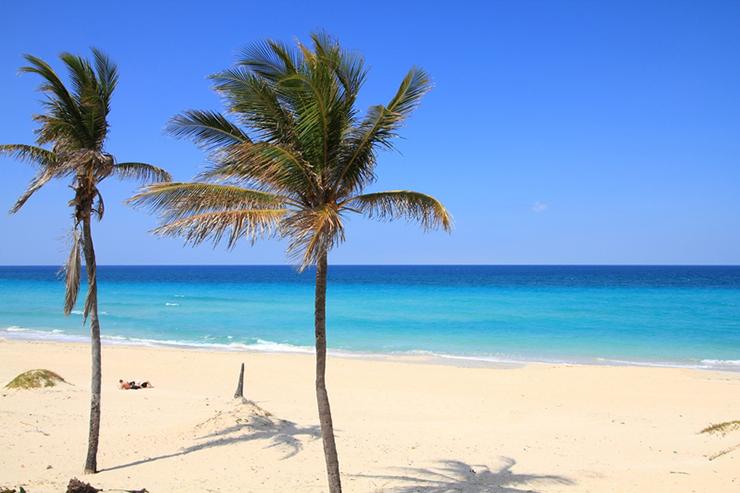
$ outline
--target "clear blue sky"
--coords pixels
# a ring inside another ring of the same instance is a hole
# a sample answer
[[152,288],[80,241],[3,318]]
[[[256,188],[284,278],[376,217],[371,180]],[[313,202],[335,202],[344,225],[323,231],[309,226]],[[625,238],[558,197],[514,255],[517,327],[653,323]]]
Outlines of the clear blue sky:
[[[63,50],[86,54],[89,46],[101,47],[118,63],[122,76],[113,104],[109,150],[120,160],[144,160],[170,169],[178,181],[192,178],[204,157],[191,143],[166,136],[162,130],[169,117],[187,108],[221,109],[205,76],[229,66],[243,46],[268,37],[289,41],[324,28],[347,47],[363,53],[372,70],[361,103],[363,107],[388,100],[407,69],[415,64],[427,69],[436,85],[404,130],[399,154],[381,154],[377,189],[412,188],[435,195],[447,205],[457,221],[454,234],[422,234],[414,225],[377,223],[358,218],[350,221],[348,241],[331,255],[334,263],[683,263],[740,264],[740,1],[625,1],[521,1],[439,4],[428,2],[192,2],[135,1],[117,2],[42,2],[6,0],[0,3],[0,88],[0,142],[31,143],[34,137],[32,115],[39,110],[36,77],[16,74],[24,53],[33,53],[59,66],[55,56]],[[107,207],[105,220],[94,228],[100,264],[224,263],[283,264],[282,244],[243,245],[230,252],[221,247],[186,248],[178,241],[151,237],[154,219],[121,203],[133,190],[131,184],[111,181],[103,186]],[[71,225],[66,184],[58,183],[38,193],[18,215],[0,214],[0,264],[60,264],[66,255],[65,235]],[[30,167],[1,159],[0,207],[8,210],[33,174]]]

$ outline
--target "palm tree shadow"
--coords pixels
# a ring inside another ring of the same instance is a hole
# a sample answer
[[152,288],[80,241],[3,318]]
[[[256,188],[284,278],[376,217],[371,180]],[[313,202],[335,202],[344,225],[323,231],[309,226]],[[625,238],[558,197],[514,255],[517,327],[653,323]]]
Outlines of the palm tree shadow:
[[[301,426],[291,421],[275,418],[268,412],[251,402],[244,401],[241,406],[235,406],[232,410],[220,411],[212,418],[196,426],[195,430],[197,435],[194,439],[200,443],[185,447],[176,452],[147,458],[100,470],[100,472],[127,468],[143,464],[185,455],[202,450],[237,443],[264,440],[268,442],[265,448],[273,448],[277,447],[286,449],[283,460],[290,458],[298,454],[303,448],[303,439],[314,440],[320,437],[320,429],[319,425],[307,426]],[[205,429],[213,431],[201,432]],[[229,423],[234,423],[227,426],[223,426]]]
[[320,429],[319,425],[301,426],[291,421],[264,416],[257,416],[248,422],[239,422],[229,427],[197,437],[198,440],[207,440],[200,444],[194,445],[185,449],[190,452],[221,445],[226,445],[232,443],[259,440],[268,440],[267,448],[282,447],[288,449],[282,459],[288,459],[299,453],[303,448],[302,436],[313,441],[320,437]]
[[501,464],[494,468],[484,465],[471,465],[458,460],[450,460],[440,461],[437,466],[429,468],[397,468],[400,474],[376,475],[357,475],[361,477],[386,480],[394,484],[378,491],[398,493],[538,493],[529,487],[548,484],[567,485],[573,485],[573,481],[563,476],[515,473],[511,470],[516,463],[514,459],[506,457],[500,457]]

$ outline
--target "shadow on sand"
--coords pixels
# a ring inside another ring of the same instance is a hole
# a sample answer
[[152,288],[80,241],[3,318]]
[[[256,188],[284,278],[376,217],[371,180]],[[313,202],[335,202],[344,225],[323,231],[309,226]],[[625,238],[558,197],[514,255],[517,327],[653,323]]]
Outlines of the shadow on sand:
[[282,459],[287,459],[299,453],[303,447],[303,439],[314,440],[320,437],[320,426],[300,426],[293,422],[275,418],[268,412],[253,403],[247,401],[226,411],[220,411],[212,418],[200,424],[195,427],[196,435],[195,440],[200,442],[172,453],[147,458],[100,470],[100,472],[117,470],[165,459],[182,456],[205,449],[224,446],[236,443],[263,440],[268,442],[266,448],[280,447],[287,450]]
[[370,478],[388,481],[389,485],[376,490],[377,492],[400,493],[538,493],[533,487],[552,485],[573,485],[573,481],[563,476],[516,473],[511,470],[517,461],[507,457],[500,457],[500,464],[493,468],[483,465],[471,465],[458,460],[450,460],[440,461],[437,466],[429,468],[397,468],[398,474],[376,475],[358,475],[358,477]]

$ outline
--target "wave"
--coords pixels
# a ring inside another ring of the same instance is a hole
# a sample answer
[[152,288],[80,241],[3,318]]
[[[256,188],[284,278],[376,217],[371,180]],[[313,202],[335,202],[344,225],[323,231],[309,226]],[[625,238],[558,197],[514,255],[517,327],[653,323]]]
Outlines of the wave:
[[[82,315],[85,313],[81,310],[72,310],[70,313],[77,315]],[[108,315],[108,312],[104,311],[98,311],[99,315]]]
[[[601,358],[566,359],[527,357],[504,355],[474,355],[439,353],[427,350],[412,350],[388,353],[355,351],[339,349],[328,349],[330,355],[353,358],[424,357],[432,361],[452,361],[493,365],[510,364],[520,365],[534,363],[561,365],[575,364],[582,365],[631,366],[735,371],[740,371],[740,360],[705,359],[689,362],[651,361]],[[314,354],[315,350],[312,346],[304,346],[259,339],[249,343],[241,342],[231,342],[225,343],[184,340],[141,338],[112,335],[105,335],[100,338],[107,344],[154,347],[167,347],[224,351],[247,351],[273,353],[285,353]],[[40,340],[62,342],[88,342],[89,338],[83,335],[68,334],[60,329],[44,330],[13,326],[9,326],[0,332],[10,339],[25,340]],[[229,341],[234,336],[226,336]]]
[[452,360],[497,364],[524,364],[535,363],[561,365],[587,365],[620,366],[654,367],[659,368],[674,368],[719,370],[740,371],[740,360],[703,359],[695,362],[682,362],[635,360],[600,358],[563,359],[553,358],[521,357],[502,355],[481,356],[440,353],[422,350],[411,350],[402,354],[425,356],[433,359]]
[[179,303],[175,303],[167,302],[166,301],[165,306],[175,307],[176,306],[180,306],[180,304]]
[[713,367],[722,367],[735,368],[740,369],[740,360],[729,360],[707,359],[703,359],[700,363]]
[[[313,348],[308,346],[299,346],[258,339],[253,343],[232,342],[228,343],[216,343],[185,340],[157,339],[129,337],[117,335],[102,335],[101,340],[111,344],[153,346],[179,347],[239,351],[279,352],[286,353],[314,353]],[[62,342],[83,342],[89,340],[87,336],[71,334],[66,333],[60,329],[45,330],[28,328],[16,326],[11,326],[4,329],[5,336],[12,339],[33,340],[46,340]]]

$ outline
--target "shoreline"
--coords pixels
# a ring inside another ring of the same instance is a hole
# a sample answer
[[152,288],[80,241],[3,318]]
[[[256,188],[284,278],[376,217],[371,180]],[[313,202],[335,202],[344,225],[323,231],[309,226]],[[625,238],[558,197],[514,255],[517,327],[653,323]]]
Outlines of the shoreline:
[[[406,363],[419,363],[468,368],[496,368],[519,367],[530,365],[560,366],[664,368],[740,373],[740,360],[723,360],[703,359],[695,363],[684,363],[665,361],[642,361],[596,357],[582,360],[554,359],[524,359],[457,354],[444,354],[421,350],[396,353],[380,353],[333,349],[329,348],[327,353],[333,357],[353,359],[391,361]],[[108,336],[102,335],[102,345],[151,348],[164,348],[222,353],[293,354],[314,355],[314,348],[260,340],[256,344],[232,343],[203,343],[197,342],[131,338],[120,336]],[[61,330],[41,330],[10,326],[0,333],[0,340],[23,341],[56,344],[86,344],[90,341],[87,336],[68,334]]]

